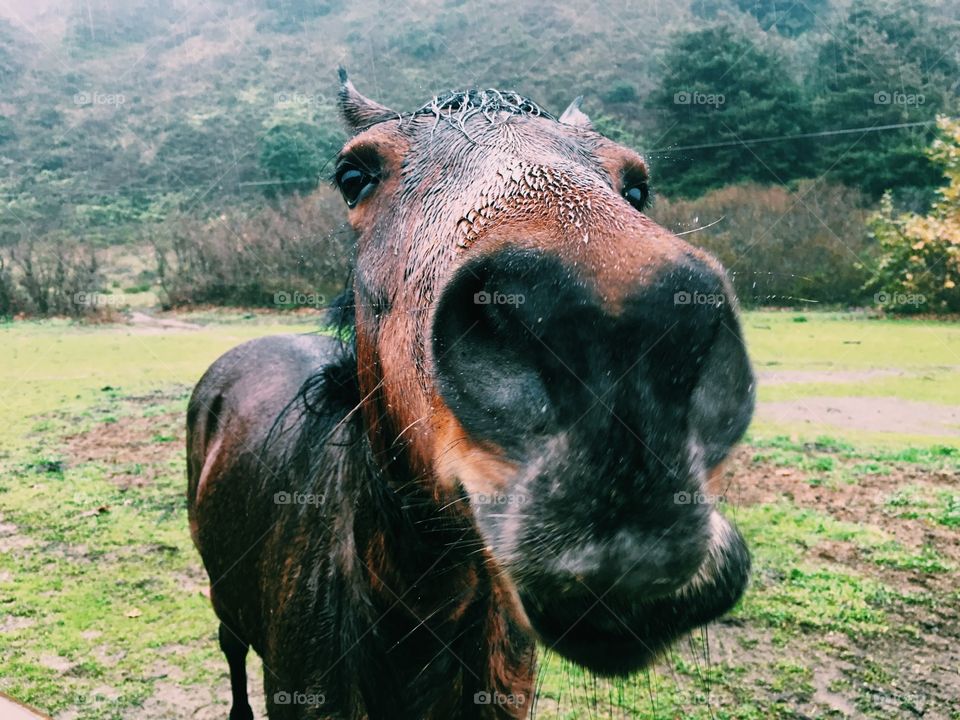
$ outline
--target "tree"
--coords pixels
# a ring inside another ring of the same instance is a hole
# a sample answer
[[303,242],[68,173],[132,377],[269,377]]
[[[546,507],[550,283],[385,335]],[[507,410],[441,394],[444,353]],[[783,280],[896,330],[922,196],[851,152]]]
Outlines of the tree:
[[938,198],[925,216],[910,213],[899,215],[895,213],[889,192],[884,196],[880,210],[870,222],[871,232],[881,248],[880,268],[877,276],[868,286],[875,294],[877,302],[894,311],[937,311],[960,312],[960,162],[960,121],[940,117],[938,124],[940,133],[927,152],[932,162],[942,169],[947,184],[938,190]]
[[773,29],[783,35],[790,37],[795,37],[814,28],[818,15],[827,9],[827,0],[807,0],[803,2],[795,0],[735,0],[737,6],[741,11],[749,13],[755,17],[760,27],[766,31]]
[[791,136],[808,131],[811,126],[811,116],[800,86],[783,71],[783,59],[727,26],[716,26],[705,29],[683,33],[674,40],[663,65],[666,69],[657,88],[651,95],[650,105],[659,111],[660,146],[668,146],[657,163],[659,171],[654,179],[659,189],[668,194],[692,197],[727,184],[750,181],[765,183],[784,182],[808,174],[812,161],[809,141],[789,140],[751,144],[743,141],[763,138]]
[[0,146],[1,146],[16,140],[17,134],[13,124],[9,117],[0,115]]
[[196,194],[200,197],[229,195],[234,192],[238,183],[256,176],[257,160],[254,151],[257,126],[243,114],[222,112],[197,123],[175,115],[162,132],[162,140],[152,160],[143,170],[145,180],[151,185],[174,191]]
[[[892,4],[885,0],[854,0],[845,25],[828,37],[821,47],[811,82],[816,123],[821,130],[884,126],[930,121],[940,112],[951,112],[957,103],[948,89],[960,72],[954,51],[958,27],[944,18],[933,23],[924,4],[915,0]],[[939,182],[940,173],[924,151],[934,136],[932,125],[824,137],[819,170],[841,182],[858,187],[874,199],[893,188],[895,199],[918,194],[916,188],[932,190]]]
[[284,194],[309,192],[317,186],[322,169],[333,157],[342,145],[342,139],[337,131],[327,127],[303,122],[288,124],[278,124],[271,128],[261,140],[260,164],[268,176],[280,182],[266,186],[268,197]]

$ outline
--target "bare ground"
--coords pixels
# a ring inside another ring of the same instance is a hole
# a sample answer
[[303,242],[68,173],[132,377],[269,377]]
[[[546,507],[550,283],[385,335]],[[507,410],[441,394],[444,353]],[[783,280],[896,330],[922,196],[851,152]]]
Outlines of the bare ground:
[[960,437],[960,407],[933,403],[910,401],[892,397],[810,397],[796,400],[758,403],[756,414],[760,419],[783,423],[803,423],[817,425],[831,425],[848,429],[878,432],[905,433],[943,437]]
[[[66,436],[64,454],[71,464],[90,462],[104,465],[113,481],[123,487],[133,487],[145,485],[153,481],[158,473],[169,472],[167,464],[174,453],[182,455],[185,444],[185,429],[183,417],[180,413],[169,412],[151,417],[124,417],[116,422],[100,424],[94,429]],[[133,398],[145,402],[157,399],[153,397]]]
[[[814,669],[814,696],[792,707],[799,717],[818,717],[829,710],[842,717],[911,717],[955,719],[960,708],[960,610],[956,571],[943,572],[897,569],[876,564],[863,556],[854,543],[822,542],[811,550],[811,556],[874,577],[890,587],[931,599],[932,603],[899,603],[887,611],[892,632],[852,639],[843,633],[829,633],[823,636],[795,636],[784,648],[770,642],[770,634],[748,626],[720,622],[711,632],[711,658],[742,656],[742,644],[746,638],[752,660],[793,658]],[[882,529],[913,552],[929,547],[955,567],[960,567],[960,532],[922,518],[911,519],[887,501],[906,486],[935,493],[944,489],[960,490],[960,480],[951,473],[926,470],[912,465],[900,465],[888,474],[863,475],[855,484],[839,484],[828,487],[809,483],[800,471],[752,461],[754,450],[742,446],[726,466],[726,495],[734,505],[747,506],[788,500],[796,506],[822,512],[844,522],[868,524]]]

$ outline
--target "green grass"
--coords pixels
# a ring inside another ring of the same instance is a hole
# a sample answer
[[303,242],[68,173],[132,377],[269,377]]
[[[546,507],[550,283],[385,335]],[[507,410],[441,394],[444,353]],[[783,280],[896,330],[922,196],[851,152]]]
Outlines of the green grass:
[[[197,330],[165,330],[161,333],[123,326],[88,326],[59,321],[0,324],[0,346],[5,348],[0,373],[0,446],[13,449],[1,455],[0,514],[29,546],[0,556],[0,600],[15,629],[4,633],[0,689],[55,714],[74,707],[82,718],[120,718],[155,693],[157,649],[184,646],[189,651],[162,656],[166,663],[181,667],[190,684],[222,687],[223,667],[214,632],[216,626],[206,597],[200,593],[205,581],[186,524],[182,448],[174,441],[191,386],[219,354],[248,339],[271,333],[313,331],[317,326],[295,317],[269,316],[259,320],[245,313],[216,313],[193,320],[214,323]],[[60,438],[129,417],[153,418],[158,423],[151,442],[169,445],[169,462],[145,485],[126,491],[109,479],[117,469],[135,475],[145,469],[135,462],[119,466],[101,463],[65,465]],[[110,664],[91,656],[91,647],[122,652],[122,659]],[[71,667],[64,675],[48,668],[49,657]],[[94,691],[101,685],[120,690],[105,696]]]
[[[862,314],[834,313],[806,313],[758,311],[744,314],[743,322],[747,345],[758,374],[772,371],[809,373],[891,371],[896,374],[875,374],[833,382],[812,375],[802,382],[758,383],[758,399],[762,402],[788,401],[816,397],[839,398],[892,398],[945,405],[960,405],[960,324],[922,320],[865,318]],[[803,425],[756,418],[750,430],[754,436],[764,438],[785,434],[805,441],[820,435],[833,435],[861,447],[899,448],[947,445],[960,448],[960,435],[930,436],[912,430],[908,422],[895,432],[882,432],[827,424],[822,417]]]
[[748,347],[758,369],[795,370],[845,370],[896,369],[915,371],[960,367],[960,325],[934,321],[903,319],[865,319],[861,314],[829,313],[805,313],[806,323],[793,322],[800,313],[788,312],[757,311],[745,313],[743,323]]
[[813,564],[804,560],[807,554],[826,542],[848,543],[863,549],[887,548],[889,557],[894,557],[895,546],[886,534],[874,527],[841,522],[831,517],[784,502],[738,508],[734,516],[754,556],[753,588],[743,599],[737,612],[744,617],[774,627],[787,626],[843,632],[853,636],[886,632],[887,628],[884,612],[872,602],[879,589],[876,581],[840,566]]
[[952,405],[960,405],[960,371],[928,370],[921,374],[902,377],[874,377],[858,382],[845,383],[823,382],[789,383],[761,386],[758,396],[758,400],[770,402],[785,401],[809,397],[898,397],[913,401]]
[[225,350],[251,338],[271,333],[311,331],[317,326],[293,317],[285,320],[274,314],[259,320],[236,313],[229,315],[221,313],[220,317],[239,318],[235,323],[210,325],[199,330],[152,332],[146,329],[115,325],[99,326],[80,325],[62,321],[0,323],[0,346],[3,350],[0,372],[0,446],[6,447],[23,441],[26,435],[37,430],[33,417],[54,412],[79,413],[99,399],[102,388],[108,387],[127,394],[143,392],[173,384],[192,386],[211,362]]
[[[186,525],[181,457],[175,452],[162,475],[135,492],[125,491],[107,479],[107,467],[95,463],[53,472],[45,462],[29,461],[5,475],[0,488],[0,501],[4,522],[16,525],[18,536],[30,543],[26,548],[0,556],[0,590],[6,614],[24,627],[5,633],[2,666],[3,690],[54,713],[76,706],[84,717],[106,717],[92,689],[104,684],[121,690],[116,717],[123,706],[136,706],[152,694],[156,649],[179,645],[193,647],[189,654],[169,656],[168,662],[181,665],[194,682],[220,682],[209,603],[200,591],[203,585]],[[90,649],[104,648],[104,654],[122,651],[122,661],[111,666]],[[47,655],[71,666],[65,674],[52,673],[44,659]],[[197,646],[197,638],[205,638],[210,642]]]

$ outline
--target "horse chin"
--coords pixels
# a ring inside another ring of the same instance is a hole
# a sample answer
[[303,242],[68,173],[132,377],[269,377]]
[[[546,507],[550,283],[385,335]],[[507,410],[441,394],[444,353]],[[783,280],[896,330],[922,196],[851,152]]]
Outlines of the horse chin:
[[621,619],[602,609],[598,612],[589,608],[589,603],[554,604],[542,605],[529,598],[524,598],[530,622],[539,640],[547,647],[569,660],[599,675],[606,676],[625,676],[652,663],[677,635],[669,632],[656,638],[647,631],[641,635],[629,627],[638,625],[634,618]]
[[599,675],[608,676],[624,676],[648,666],[677,639],[685,633],[710,622],[732,609],[744,592],[749,578],[750,558],[742,537],[731,529],[722,546],[714,545],[699,571],[677,590],[659,596],[629,597],[612,592],[602,597],[582,587],[584,592],[562,591],[548,583],[530,582],[519,588],[519,597],[534,632],[547,648]]

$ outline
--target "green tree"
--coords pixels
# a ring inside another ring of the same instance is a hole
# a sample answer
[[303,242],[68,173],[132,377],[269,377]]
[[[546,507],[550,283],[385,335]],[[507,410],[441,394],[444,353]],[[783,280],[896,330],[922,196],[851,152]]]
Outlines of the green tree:
[[773,29],[785,36],[794,37],[813,29],[817,21],[818,16],[826,11],[828,4],[826,0],[807,0],[803,2],[792,0],[735,0],[737,7],[742,11],[753,15],[762,29],[766,31]]
[[15,140],[17,136],[15,128],[9,117],[0,115],[0,146],[11,142]]
[[605,94],[604,99],[606,102],[615,104],[620,103],[628,103],[635,102],[638,96],[636,88],[633,84],[626,82],[618,82]]
[[[854,0],[845,24],[822,44],[810,83],[816,122],[820,129],[868,128],[933,120],[938,112],[954,112],[957,102],[949,89],[960,72],[954,49],[957,38],[957,25],[941,17],[934,23],[925,4],[917,0],[893,3],[883,0]],[[819,141],[823,149],[819,170],[846,184],[856,186],[875,199],[889,189],[895,190],[895,200],[906,197],[920,188],[932,189],[939,184],[941,174],[925,152],[936,130],[932,125],[832,136]]]
[[309,192],[317,186],[321,171],[341,147],[343,140],[341,135],[331,128],[303,122],[289,124],[282,124],[273,126],[261,140],[260,164],[268,176],[280,182],[266,186],[268,197],[284,194]]
[[659,112],[660,146],[668,149],[654,155],[657,187],[666,194],[692,197],[727,184],[750,181],[765,183],[784,182],[808,174],[812,162],[809,141],[787,140],[750,144],[750,140],[794,135],[806,132],[811,128],[811,115],[800,86],[783,71],[783,59],[727,26],[716,26],[683,34],[674,39],[663,64],[666,69],[650,99],[650,106]]

